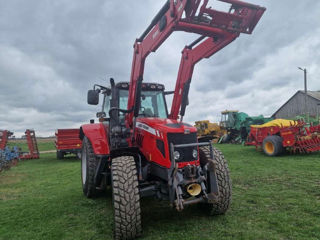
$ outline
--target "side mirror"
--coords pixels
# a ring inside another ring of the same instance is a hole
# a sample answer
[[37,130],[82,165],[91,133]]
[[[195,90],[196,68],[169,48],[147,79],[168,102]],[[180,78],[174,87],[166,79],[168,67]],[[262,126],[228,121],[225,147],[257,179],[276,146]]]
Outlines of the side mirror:
[[98,105],[99,101],[99,91],[95,90],[88,90],[87,99],[87,103],[91,105]]

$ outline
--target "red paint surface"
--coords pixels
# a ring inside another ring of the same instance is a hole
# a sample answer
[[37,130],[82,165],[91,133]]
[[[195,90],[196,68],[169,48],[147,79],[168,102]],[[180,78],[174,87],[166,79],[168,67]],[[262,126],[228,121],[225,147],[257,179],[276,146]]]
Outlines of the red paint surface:
[[[186,133],[184,132],[196,133],[196,128],[190,125],[190,126],[183,124],[176,120],[169,119],[151,118],[140,118],[137,120],[137,124],[142,123],[147,125],[158,132],[155,135],[145,130],[139,129],[141,128],[136,128],[136,139],[138,134],[143,137],[142,146],[139,146],[140,151],[141,151],[148,161],[154,162],[161,166],[168,168],[171,166],[169,144],[168,145],[167,133]],[[157,139],[164,141],[165,153],[166,158],[165,159],[160,151],[157,147],[156,142]],[[185,166],[189,164],[194,164],[199,165],[199,161],[192,161],[190,162],[186,162],[178,163],[179,168]],[[178,128],[174,127],[167,126],[167,124],[181,124]]]
[[55,144],[57,150],[66,150],[77,149],[81,149],[82,145],[82,142],[79,136],[80,131],[79,128],[77,129],[57,129],[56,133],[55,134],[56,137]]
[[107,127],[102,123],[96,123],[94,124],[88,124],[82,125],[82,129],[85,135],[90,141],[92,145],[95,154],[98,155],[106,155],[110,153],[110,150],[107,135]]

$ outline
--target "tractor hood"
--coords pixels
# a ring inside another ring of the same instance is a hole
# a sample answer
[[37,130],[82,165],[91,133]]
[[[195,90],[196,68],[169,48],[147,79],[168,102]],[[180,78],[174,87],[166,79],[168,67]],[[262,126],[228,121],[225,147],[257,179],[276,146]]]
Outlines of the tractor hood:
[[153,131],[157,130],[160,131],[164,133],[173,133],[171,132],[178,133],[187,133],[185,134],[197,132],[197,129],[194,127],[192,125],[175,120],[170,119],[154,118],[138,118],[136,123],[136,127],[148,131]]

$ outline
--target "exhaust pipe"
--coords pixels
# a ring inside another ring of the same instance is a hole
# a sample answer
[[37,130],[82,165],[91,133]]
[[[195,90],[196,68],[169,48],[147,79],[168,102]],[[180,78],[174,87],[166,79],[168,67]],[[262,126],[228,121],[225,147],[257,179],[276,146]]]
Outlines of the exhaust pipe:
[[190,194],[192,196],[196,196],[200,194],[202,189],[200,184],[196,183],[192,183],[188,185],[186,191],[187,189],[188,194]]

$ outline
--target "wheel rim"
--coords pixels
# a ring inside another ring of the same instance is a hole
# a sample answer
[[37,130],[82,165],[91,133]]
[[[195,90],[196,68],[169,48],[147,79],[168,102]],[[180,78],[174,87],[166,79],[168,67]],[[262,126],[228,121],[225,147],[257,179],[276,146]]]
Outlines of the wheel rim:
[[273,154],[274,150],[274,146],[272,142],[266,142],[265,147],[266,152],[269,154]]
[[86,157],[86,151],[84,147],[81,155],[81,161],[82,177],[82,182],[84,186],[86,182],[87,167],[86,160],[87,160]]

